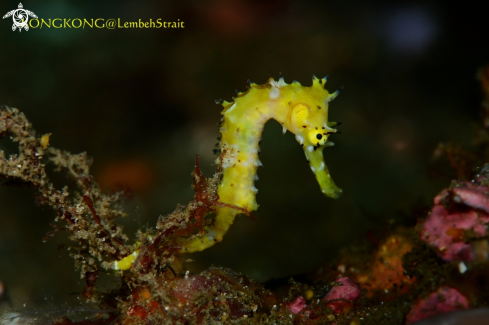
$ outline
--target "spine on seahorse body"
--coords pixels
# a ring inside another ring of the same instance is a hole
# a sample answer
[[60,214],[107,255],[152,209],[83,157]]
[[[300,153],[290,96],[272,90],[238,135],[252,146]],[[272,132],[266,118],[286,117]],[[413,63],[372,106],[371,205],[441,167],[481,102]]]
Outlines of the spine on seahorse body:
[[[277,82],[271,77],[266,84],[260,85],[251,83],[248,91],[241,93],[231,103],[223,101],[222,124],[219,131],[222,135],[219,146],[221,155],[215,162],[221,165],[223,173],[222,180],[218,190],[219,202],[239,207],[245,209],[249,212],[257,210],[258,206],[255,197],[258,191],[254,185],[257,178],[257,168],[262,165],[258,158],[259,147],[265,123],[272,118],[278,121],[283,127],[284,134],[287,129],[295,135],[296,139],[303,148],[307,159],[323,193],[328,197],[337,198],[343,191],[335,185],[323,160],[323,148],[334,144],[327,141],[329,134],[338,132],[335,128],[337,122],[328,122],[328,108],[331,101],[338,96],[339,90],[331,94],[324,88],[327,78],[319,79],[313,76],[313,83],[311,87],[306,87],[295,81],[287,85],[281,77]],[[233,222],[236,215],[243,212],[235,208],[218,206],[213,224],[205,227],[203,235],[195,237],[181,246],[181,252],[201,251],[220,241]]]

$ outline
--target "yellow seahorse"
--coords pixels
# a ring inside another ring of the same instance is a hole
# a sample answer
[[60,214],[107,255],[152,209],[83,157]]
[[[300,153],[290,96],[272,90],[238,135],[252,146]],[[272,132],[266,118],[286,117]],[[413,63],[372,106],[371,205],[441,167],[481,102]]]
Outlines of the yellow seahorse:
[[277,82],[271,77],[266,84],[260,85],[251,82],[248,91],[238,94],[233,102],[219,101],[223,106],[222,117],[220,149],[220,156],[215,162],[221,165],[223,176],[218,191],[219,201],[229,206],[216,206],[216,217],[212,224],[204,227],[204,233],[187,241],[178,241],[182,253],[201,251],[221,241],[237,214],[244,212],[231,206],[242,208],[250,213],[258,208],[255,198],[258,191],[253,183],[257,178],[257,167],[262,165],[258,158],[259,146],[265,123],[272,118],[278,121],[283,127],[284,134],[287,130],[293,133],[303,149],[323,193],[328,197],[337,198],[343,191],[335,185],[323,160],[323,148],[334,144],[328,141],[329,133],[336,133],[336,122],[328,122],[328,104],[339,95],[340,90],[331,94],[324,88],[327,78],[319,79],[314,76],[312,87],[306,87],[295,81],[290,84],[285,83],[282,76]]

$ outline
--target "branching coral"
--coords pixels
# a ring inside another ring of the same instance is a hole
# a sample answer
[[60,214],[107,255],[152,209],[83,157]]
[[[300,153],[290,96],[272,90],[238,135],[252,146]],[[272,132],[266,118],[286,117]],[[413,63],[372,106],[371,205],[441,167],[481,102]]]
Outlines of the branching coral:
[[[36,202],[41,205],[48,205],[56,211],[57,215],[53,224],[54,230],[46,235],[44,239],[48,240],[58,231],[70,231],[70,237],[77,245],[70,247],[72,257],[76,260],[76,264],[87,284],[85,296],[89,297],[95,283],[100,266],[110,269],[109,259],[121,259],[132,252],[132,246],[124,244],[128,239],[122,232],[122,227],[114,223],[115,218],[126,216],[118,206],[121,199],[121,193],[103,194],[89,173],[91,161],[85,153],[73,154],[52,148],[46,149],[46,140],[37,138],[34,130],[24,114],[13,108],[6,107],[0,110],[0,137],[10,136],[13,141],[19,143],[19,154],[13,155],[7,158],[2,150],[0,154],[0,176],[9,184],[13,183],[31,187],[36,191]],[[46,157],[48,162],[53,163],[58,171],[65,170],[67,174],[76,184],[77,192],[71,195],[67,187],[56,189],[46,175],[44,157]]]

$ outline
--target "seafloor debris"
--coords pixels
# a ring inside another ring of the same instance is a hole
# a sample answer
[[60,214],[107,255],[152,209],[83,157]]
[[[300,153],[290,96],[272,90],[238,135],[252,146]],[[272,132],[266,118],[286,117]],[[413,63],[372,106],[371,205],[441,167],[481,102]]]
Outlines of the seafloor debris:
[[289,310],[294,314],[296,314],[302,311],[306,306],[306,300],[303,296],[299,296],[288,305]]
[[434,206],[427,219],[423,222],[421,232],[421,238],[427,243],[435,248],[440,257],[447,261],[472,261],[475,259],[487,260],[488,251],[483,247],[487,247],[487,241],[486,237],[489,224],[489,189],[486,185],[488,180],[483,175],[489,168],[487,164],[476,177],[470,182],[453,181],[450,188],[444,190],[434,198]]
[[406,230],[401,230],[389,236],[385,240],[381,241],[379,245],[373,261],[366,270],[359,271],[355,279],[361,284],[363,288],[367,289],[367,296],[371,297],[376,291],[383,291],[387,293],[395,288],[401,292],[407,292],[408,287],[413,283],[415,279],[405,276],[402,264],[402,256],[413,248],[413,242],[406,233]]
[[442,314],[462,309],[467,309],[469,306],[468,299],[455,289],[448,287],[440,287],[437,291],[430,294],[426,297],[417,302],[409,312],[406,318],[406,324],[411,324],[415,322],[435,315]]
[[360,286],[349,278],[347,277],[342,277],[335,280],[336,284],[325,296],[323,299],[327,306],[332,309],[335,314],[341,314],[345,308],[353,309],[354,305],[354,302],[357,301],[361,293]]

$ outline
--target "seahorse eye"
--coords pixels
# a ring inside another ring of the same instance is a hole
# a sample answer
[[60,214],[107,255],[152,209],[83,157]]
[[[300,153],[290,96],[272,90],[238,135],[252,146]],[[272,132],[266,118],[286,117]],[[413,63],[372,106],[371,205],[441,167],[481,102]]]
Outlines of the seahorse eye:
[[319,141],[320,140],[322,139],[322,134],[317,134],[316,137]]

